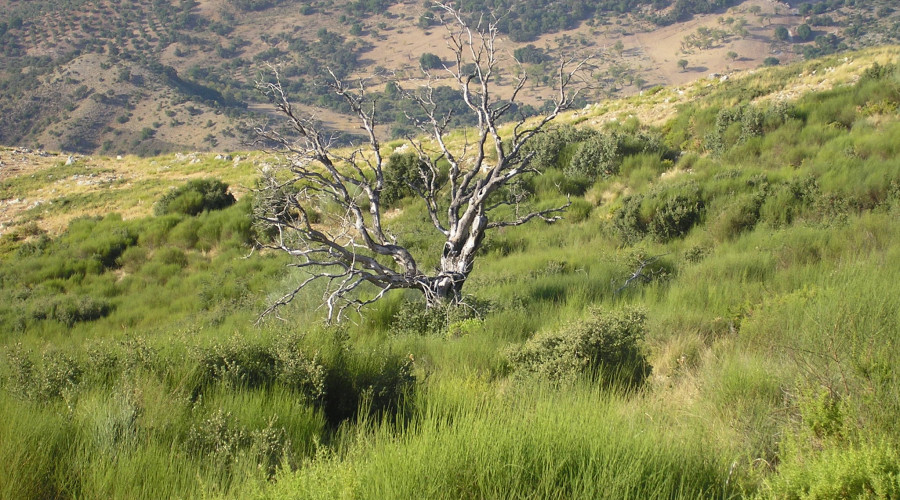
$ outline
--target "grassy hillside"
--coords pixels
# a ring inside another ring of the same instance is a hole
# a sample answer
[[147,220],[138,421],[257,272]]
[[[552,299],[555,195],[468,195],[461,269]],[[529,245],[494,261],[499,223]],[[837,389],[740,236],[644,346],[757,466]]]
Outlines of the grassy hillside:
[[[208,155],[135,158],[45,157],[8,150],[1,152],[3,189],[20,201],[6,201],[0,248],[0,427],[0,498],[143,498],[176,497],[279,498],[831,498],[900,496],[900,384],[898,379],[900,216],[900,48],[886,47],[656,91],[575,111],[536,143],[541,174],[524,185],[539,205],[573,199],[565,221],[506,229],[490,236],[464,291],[474,309],[429,312],[411,295],[395,292],[347,325],[323,326],[316,293],[307,294],[256,326],[256,315],[301,278],[281,255],[254,253],[251,241],[264,236],[250,219],[253,179],[275,159],[259,153],[218,159]],[[424,206],[406,198],[390,219],[391,229],[426,262],[439,256],[440,240],[423,228]],[[215,198],[209,176],[229,182],[238,199],[226,208],[193,212]],[[626,280],[638,270],[647,279]]]

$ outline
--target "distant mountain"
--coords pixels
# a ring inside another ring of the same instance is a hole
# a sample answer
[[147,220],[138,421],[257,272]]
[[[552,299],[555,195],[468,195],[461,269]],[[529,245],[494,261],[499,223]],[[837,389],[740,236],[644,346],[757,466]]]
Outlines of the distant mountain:
[[[152,154],[181,150],[241,149],[251,137],[252,122],[268,118],[268,106],[254,89],[254,82],[268,72],[268,65],[277,65],[296,101],[323,109],[316,116],[336,129],[353,132],[339,103],[325,91],[322,78],[327,67],[341,77],[381,74],[380,85],[389,77],[412,82],[421,75],[421,63],[438,64],[448,55],[440,25],[441,10],[433,3],[386,0],[202,0],[142,0],[125,3],[111,0],[0,0],[0,144],[86,153],[121,153]],[[596,55],[595,90],[585,98],[593,102],[612,95],[633,94],[657,84],[683,83],[697,77],[900,40],[900,11],[892,0],[868,1],[839,0],[781,3],[764,0],[563,0],[494,1],[504,41],[538,87],[545,84],[555,57],[573,51]],[[386,87],[380,87],[385,136],[397,135],[409,129],[407,112]],[[459,4],[474,16],[490,16],[483,3],[469,0]],[[539,113],[542,101],[526,98],[524,112]],[[455,101],[452,89],[441,94],[449,106]]]

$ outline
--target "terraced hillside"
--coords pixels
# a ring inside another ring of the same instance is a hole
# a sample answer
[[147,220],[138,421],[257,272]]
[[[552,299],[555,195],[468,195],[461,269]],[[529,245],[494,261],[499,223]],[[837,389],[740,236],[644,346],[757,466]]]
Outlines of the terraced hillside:
[[[423,54],[447,59],[443,28],[435,25],[439,13],[431,2],[315,2],[208,0],[115,2],[102,0],[1,0],[0,13],[0,144],[65,152],[145,155],[192,150],[243,149],[254,122],[268,117],[264,101],[252,86],[270,64],[280,64],[292,82],[290,89],[300,102],[325,108],[319,119],[353,133],[339,104],[321,85],[326,66],[342,76],[380,75],[416,86]],[[758,0],[736,1],[716,0],[567,2],[563,4],[534,0],[500,5],[498,9],[512,9],[500,22],[508,37],[506,49],[522,59],[534,85],[545,85],[556,57],[575,51],[596,56],[595,90],[588,100],[639,93],[657,84],[683,84],[707,74],[754,68],[777,59],[784,64],[799,57],[896,41],[898,14],[890,1],[854,2],[841,0],[789,4]],[[382,114],[390,125],[383,134],[397,136],[410,130],[401,103],[385,95],[391,110]],[[778,36],[778,28],[792,34],[801,24],[810,28],[807,38]],[[543,102],[533,98],[524,102],[539,110]],[[481,2],[465,8],[483,9]]]

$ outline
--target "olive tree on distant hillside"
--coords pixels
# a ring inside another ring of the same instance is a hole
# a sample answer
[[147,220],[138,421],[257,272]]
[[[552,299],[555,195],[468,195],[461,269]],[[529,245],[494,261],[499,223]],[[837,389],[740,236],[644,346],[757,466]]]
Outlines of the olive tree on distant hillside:
[[[512,93],[504,100],[498,100],[494,86],[505,63],[516,64],[501,57],[497,22],[472,21],[450,6],[440,5],[453,61],[439,70],[425,72],[425,84],[414,89],[397,88],[423,112],[416,126],[427,139],[408,138],[408,149],[418,156],[416,181],[408,186],[423,202],[431,225],[444,241],[437,269],[423,269],[410,249],[402,245],[384,224],[387,162],[376,132],[376,104],[363,82],[350,85],[332,75],[331,88],[355,114],[367,138],[362,146],[346,149],[333,148],[333,135],[292,105],[276,72],[271,80],[257,83],[290,125],[289,130],[261,126],[257,131],[264,143],[277,147],[283,160],[280,169],[264,177],[256,215],[275,237],[265,246],[286,252],[297,259],[292,265],[308,272],[308,277],[263,312],[267,314],[288,303],[311,283],[324,282],[323,300],[330,320],[340,320],[347,307],[358,309],[383,297],[391,289],[419,290],[430,307],[461,302],[462,291],[486,234],[493,229],[521,225],[538,218],[553,223],[570,204],[539,210],[528,207],[521,196],[506,196],[505,189],[521,177],[538,172],[530,163],[535,153],[524,147],[563,111],[571,107],[579,91],[571,90],[586,60],[564,59],[556,68],[555,94],[547,116],[529,121],[515,114],[517,96],[526,87],[526,73],[519,68],[513,80]],[[437,73],[451,80],[477,124],[461,139],[450,140],[448,136],[452,112],[444,112],[434,98]]]

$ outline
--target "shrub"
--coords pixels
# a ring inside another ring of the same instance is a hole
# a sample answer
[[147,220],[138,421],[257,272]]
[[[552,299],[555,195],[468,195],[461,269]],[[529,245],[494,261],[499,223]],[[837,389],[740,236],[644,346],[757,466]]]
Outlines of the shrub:
[[269,385],[275,378],[275,358],[267,349],[262,346],[236,340],[225,344],[216,344],[206,349],[200,350],[197,356],[199,381],[202,386],[215,381],[220,382],[229,387],[256,387]]
[[415,153],[401,154],[395,153],[390,156],[384,170],[384,186],[380,197],[386,207],[395,206],[398,201],[414,194],[416,190],[421,190],[425,188],[425,182],[420,173],[425,166]]
[[900,455],[890,445],[882,444],[827,449],[817,455],[779,466],[779,473],[772,481],[770,490],[775,498],[897,498],[900,493]]
[[565,326],[562,330],[539,333],[520,347],[514,349],[508,354],[513,367],[520,372],[535,374],[554,382],[563,383],[574,381],[582,372],[589,372],[598,379],[603,386],[621,384],[625,387],[638,387],[650,375],[651,368],[640,344],[645,334],[645,312],[630,308],[614,312],[603,313],[598,309],[590,309],[588,317]]
[[446,333],[450,325],[463,320],[475,318],[482,319],[490,305],[470,297],[467,306],[446,305],[442,306],[426,307],[422,301],[404,301],[393,316],[391,322],[391,328],[396,334],[419,335],[442,335]]
[[568,175],[584,176],[589,178],[606,177],[617,174],[621,165],[621,151],[620,138],[618,134],[596,134],[582,144],[574,154],[570,164],[564,169]]
[[145,247],[137,246],[131,246],[124,251],[116,260],[116,264],[122,268],[126,272],[133,273],[140,269],[143,264],[148,260],[148,251]]
[[106,268],[114,267],[119,256],[129,247],[135,244],[138,239],[137,234],[129,224],[123,221],[119,214],[111,214],[101,219],[97,217],[80,217],[72,220],[66,230],[56,243],[56,249],[64,248],[70,257],[76,257],[67,264],[73,264],[75,259],[94,261]]
[[81,322],[92,321],[107,316],[111,311],[111,306],[107,301],[87,296],[79,296],[77,297],[67,296],[58,300],[54,305],[53,318],[71,328],[76,323]]
[[729,239],[743,232],[753,229],[760,217],[760,208],[765,200],[765,192],[760,192],[752,194],[746,194],[739,197],[725,208],[711,224],[710,231],[720,241]]
[[204,211],[219,210],[234,204],[236,200],[232,194],[228,193],[228,185],[216,179],[198,179],[189,181],[186,185],[173,189],[159,200],[154,208],[154,213],[158,215],[173,214],[196,215]]
[[523,147],[523,154],[532,154],[530,166],[542,170],[553,168],[563,168],[565,163],[569,163],[564,158],[566,150],[578,143],[586,141],[593,133],[585,129],[576,128],[570,125],[564,125],[559,127],[555,127],[537,135]]
[[667,198],[664,204],[656,210],[648,226],[648,231],[656,239],[663,242],[684,235],[696,224],[700,222],[705,204],[697,192],[688,193],[677,193]]
[[705,210],[705,202],[701,194],[699,186],[695,181],[677,185],[663,186],[653,190],[646,196],[640,194],[628,196],[623,200],[623,206],[615,212],[613,220],[614,226],[626,242],[634,242],[649,234],[657,240],[663,242],[682,236],[702,220]]
[[575,199],[566,211],[565,214],[565,219],[573,223],[581,222],[585,220],[589,217],[593,207],[591,203],[582,199]]
[[565,166],[566,175],[583,176],[593,179],[600,177],[607,177],[618,174],[621,168],[625,157],[640,154],[653,154],[662,159],[675,160],[676,152],[671,150],[664,145],[660,137],[654,134],[637,131],[638,123],[626,122],[621,128],[607,133],[591,133],[575,151],[569,164]]
[[348,419],[355,418],[360,410],[372,415],[396,411],[400,406],[401,399],[414,380],[411,372],[412,358],[377,352],[362,353],[350,348],[343,337],[336,335],[334,342],[312,355],[302,346],[301,336],[288,334],[269,344],[260,344],[237,339],[195,351],[194,355],[197,365],[193,397],[198,397],[210,384],[219,383],[231,388],[252,388],[281,386],[292,390],[302,398],[322,408],[329,422],[336,426]]
[[[261,241],[265,241],[275,237],[278,233],[276,226],[264,220],[273,217],[284,222],[292,220],[299,216],[293,205],[295,199],[300,189],[293,184],[284,184],[272,178],[270,174],[264,174],[262,179],[258,179],[252,196],[251,209],[253,224],[251,230],[253,237]],[[317,214],[307,206],[307,214],[311,219]]]
[[616,229],[622,237],[628,243],[633,243],[643,238],[647,232],[646,220],[641,213],[641,208],[644,198],[641,194],[627,195],[623,200],[622,207],[614,213],[613,224]]
[[443,64],[439,56],[431,53],[423,53],[420,57],[419,62],[421,67],[426,70],[433,69],[439,69],[443,67]]
[[77,388],[82,380],[84,370],[74,358],[60,351],[52,350],[43,352],[40,364],[35,364],[32,360],[32,353],[19,344],[6,351],[6,357],[8,365],[4,371],[4,384],[9,391],[20,397],[44,402],[62,397]]
[[56,351],[48,351],[42,355],[42,370],[38,388],[38,397],[42,400],[48,400],[61,397],[75,389],[81,381],[83,370],[76,360],[69,355]]
[[61,295],[55,297],[34,301],[30,307],[30,316],[34,319],[54,319],[70,328],[79,322],[92,321],[106,316],[113,310],[108,301],[85,295],[76,296],[72,295]]
[[765,199],[759,210],[759,214],[762,219],[776,227],[789,224],[820,197],[820,191],[817,180],[813,177],[808,175],[799,177],[774,188],[772,194]]

